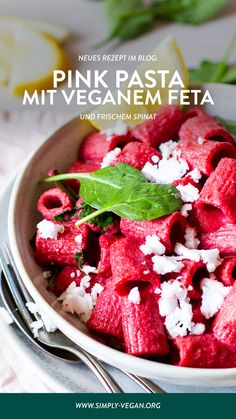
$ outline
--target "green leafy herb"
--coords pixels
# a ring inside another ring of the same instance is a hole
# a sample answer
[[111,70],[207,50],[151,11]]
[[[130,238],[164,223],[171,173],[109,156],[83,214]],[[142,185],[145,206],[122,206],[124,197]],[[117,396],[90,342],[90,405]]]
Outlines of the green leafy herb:
[[[114,220],[113,216],[109,213],[103,213],[105,214],[101,214],[98,216],[93,218],[92,220],[92,224],[101,228],[102,232],[114,222]],[[94,213],[95,209],[93,208],[89,205],[84,202],[80,207],[83,211],[81,212],[80,217],[82,219]]]
[[58,215],[54,216],[54,220],[57,221],[61,222],[71,220],[76,216],[76,212],[77,212],[76,208],[71,209],[73,210],[66,211]]
[[74,255],[74,259],[75,259],[78,265],[78,269],[82,271],[82,268],[84,264],[84,257],[83,252],[79,252]]
[[202,61],[198,67],[194,69],[190,69],[190,81],[193,83],[211,82],[220,83],[236,83],[236,66],[230,66],[228,63],[229,57],[235,46],[236,40],[236,34],[235,34],[225,55],[221,60],[214,62],[206,60]]
[[156,8],[156,17],[179,22],[194,24],[198,24],[208,20],[212,18],[218,14],[223,7],[227,4],[227,0],[164,0],[155,0]]
[[232,121],[223,119],[224,118],[217,117],[218,121],[230,132],[235,139],[236,141],[236,121]]
[[126,40],[134,38],[141,35],[149,29],[151,25],[154,21],[155,17],[152,11],[144,7],[142,0],[119,0],[121,1],[113,0],[105,0],[104,3],[105,11],[109,24],[111,31],[110,35],[105,42],[109,41],[114,38],[118,38],[122,40]]
[[114,166],[110,166],[90,173],[86,173],[64,174],[45,179],[44,182],[54,182],[58,180],[73,179],[79,179],[81,184],[80,189],[80,195],[84,202],[97,210],[77,222],[77,226],[88,221],[106,212],[112,212],[126,219],[139,221],[146,220],[151,220],[173,212],[179,209],[181,205],[180,194],[174,186],[170,185],[160,185],[147,182],[142,172],[131,166],[124,163],[119,163]]
[[152,24],[157,20],[161,20],[174,21],[193,24],[199,24],[217,15],[222,8],[226,5],[227,0],[155,0],[148,6],[144,4],[143,0],[103,0],[104,9],[110,28],[110,34],[108,38],[105,42],[109,41],[114,38],[118,38],[121,40],[127,40],[139,36],[151,28]]

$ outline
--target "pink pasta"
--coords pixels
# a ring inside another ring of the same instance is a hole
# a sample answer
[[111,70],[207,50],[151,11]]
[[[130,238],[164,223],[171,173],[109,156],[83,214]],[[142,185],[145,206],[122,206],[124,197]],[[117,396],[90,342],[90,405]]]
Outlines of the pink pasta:
[[229,158],[223,158],[220,162],[216,169],[207,180],[201,192],[197,205],[197,215],[200,227],[202,231],[209,232],[213,231],[218,228],[227,223],[235,223],[236,221],[235,198],[236,200],[236,160]]
[[122,319],[124,339],[126,351],[130,354],[137,356],[143,355],[150,356],[166,355],[169,351],[169,347],[163,321],[158,311],[156,299],[154,294],[149,294],[141,296],[141,300],[140,304],[135,304],[130,301],[128,297],[123,297],[121,301],[122,313]]
[[225,257],[218,269],[216,271],[216,276],[218,280],[222,282],[225,286],[233,286],[235,282],[236,278],[236,256],[232,256],[234,257]]
[[198,113],[198,115],[191,117],[191,113],[188,114],[188,118],[186,122],[182,125],[179,131],[179,135],[180,139],[185,141],[194,140],[192,141],[202,138],[206,140],[210,140],[222,142],[228,142],[234,145],[234,140],[230,133],[221,125],[218,123],[211,117],[206,114],[200,113],[197,111],[193,111]]
[[42,194],[39,199],[37,204],[37,208],[38,210],[43,216],[46,220],[54,220],[54,217],[72,209],[73,205],[71,200],[67,194],[60,189],[59,188],[55,188],[47,191]]
[[119,146],[125,144],[131,140],[129,134],[125,135],[113,135],[109,136],[105,133],[100,132],[96,132],[89,135],[83,142],[80,148],[79,153],[79,160],[92,164],[100,164],[107,153]]
[[[54,223],[56,224],[60,224],[64,229],[63,233],[58,234],[58,238],[44,238],[39,231],[37,231],[36,244],[36,259],[39,264],[46,265],[51,264],[51,263],[65,266],[66,265],[77,266],[75,255],[79,253],[85,249],[87,244],[88,232],[88,225],[83,225],[79,228],[75,227],[74,222],[64,222],[62,223]],[[79,240],[75,240],[78,236]]]
[[148,162],[153,163],[153,157],[157,157],[159,159],[161,158],[161,154],[154,148],[148,145],[148,144],[136,142],[129,142],[123,149],[119,155],[114,161],[113,164],[120,162],[122,162],[130,165],[140,170],[144,167],[145,163]]
[[210,175],[214,170],[217,166],[221,159],[225,157],[229,157],[236,158],[236,148],[231,144],[227,142],[222,142],[206,140],[199,139],[195,140],[190,137],[188,139],[180,140],[178,144],[178,149],[181,153],[181,157],[187,161],[191,169],[197,168],[202,174],[206,175]]
[[179,107],[174,105],[170,106],[167,105],[162,107],[158,110],[154,116],[154,119],[149,120],[142,123],[133,129],[131,132],[132,137],[153,147],[157,147],[163,142],[170,140],[175,139],[184,117]]
[[145,258],[139,247],[140,243],[130,238],[121,238],[111,246],[110,254],[113,282],[114,282],[116,291],[121,295],[125,295],[136,285],[146,288],[151,285],[155,287],[158,287],[160,283],[160,276],[154,272],[150,261]]
[[143,221],[139,222],[122,219],[120,225],[121,231],[123,235],[145,241],[146,235],[157,235],[160,240],[165,247],[167,252],[170,253],[172,252],[176,242],[183,242],[184,238],[184,233],[186,226],[186,220],[179,212],[175,212],[169,216],[162,217],[158,219],[150,221]]
[[[36,244],[36,260],[50,276],[48,290],[53,291],[61,302],[62,309],[75,314],[81,322],[86,324],[90,335],[114,348],[135,356],[144,357],[182,367],[199,368],[236,368],[236,150],[233,138],[225,128],[200,108],[193,108],[184,112],[177,106],[160,106],[153,118],[145,121],[131,129],[120,124],[108,130],[93,133],[85,138],[80,148],[78,158],[67,169],[68,173],[92,173],[102,168],[102,179],[96,173],[96,186],[90,183],[89,196],[80,193],[80,183],[76,179],[63,181],[41,195],[37,207],[43,218],[37,225]],[[145,200],[137,196],[137,214],[130,213],[133,209],[130,197],[138,194],[141,187],[148,183],[170,185],[166,188],[155,188],[166,191],[151,198],[144,193]],[[167,208],[171,207],[170,191],[174,191],[180,204],[165,212],[165,216],[150,220],[151,210],[168,201]],[[123,187],[112,174],[106,177],[107,169],[112,172],[118,163],[131,166],[126,168],[129,174]],[[116,205],[126,209],[121,218]],[[103,197],[109,202],[103,210]],[[102,193],[98,192],[98,183],[102,183]],[[107,184],[111,195],[107,196],[106,190]],[[118,194],[123,199],[116,204]],[[49,174],[57,174],[56,169]]]
[[215,320],[213,324],[213,331],[218,340],[227,346],[229,349],[236,350],[236,307],[235,303],[236,293],[236,282],[226,297],[224,302],[220,310],[216,316]]
[[123,332],[121,310],[121,299],[115,291],[113,285],[109,284],[106,289],[102,292],[98,298],[96,305],[88,322],[87,325],[89,329],[106,335],[115,337],[119,339],[123,339]]
[[217,230],[212,232],[206,233],[202,233],[201,238],[201,244],[204,249],[211,249],[218,248],[222,256],[236,255],[236,224],[225,224]]

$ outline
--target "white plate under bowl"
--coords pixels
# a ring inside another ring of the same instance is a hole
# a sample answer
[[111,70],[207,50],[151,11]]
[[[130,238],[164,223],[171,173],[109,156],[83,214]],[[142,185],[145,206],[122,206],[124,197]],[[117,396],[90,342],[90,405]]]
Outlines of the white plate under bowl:
[[[29,242],[35,230],[35,226],[39,219],[36,208],[37,199],[45,188],[43,185],[39,186],[38,181],[44,177],[50,168],[55,167],[61,172],[76,158],[79,145],[84,137],[91,131],[91,127],[78,118],[65,125],[51,137],[33,154],[16,180],[11,197],[8,220],[10,245],[18,268],[26,286],[37,303],[65,335],[97,357],[116,367],[130,371],[139,375],[159,379],[171,383],[187,385],[217,386],[228,386],[236,384],[236,368],[222,369],[198,369],[179,367],[134,357],[111,348],[98,341],[88,332],[86,328],[76,317],[63,312],[59,304],[52,305],[55,301],[55,296],[47,291],[42,276],[42,269],[35,263],[34,254]],[[209,88],[216,106],[209,105],[205,107],[206,111],[213,115],[217,115],[227,119],[236,120],[236,87],[212,84],[203,86],[204,89]]]

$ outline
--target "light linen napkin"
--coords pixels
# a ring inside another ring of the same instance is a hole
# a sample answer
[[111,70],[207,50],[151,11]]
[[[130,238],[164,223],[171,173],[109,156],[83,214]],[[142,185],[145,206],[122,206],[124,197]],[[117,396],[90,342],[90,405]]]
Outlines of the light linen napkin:
[[[13,173],[17,172],[23,162],[30,154],[34,150],[49,136],[57,129],[71,118],[71,114],[40,113],[33,111],[15,112],[0,112],[0,156],[3,156],[0,160],[0,183],[3,190]],[[51,392],[52,390],[48,388],[46,384],[42,383],[39,378],[35,376],[21,360],[14,349],[9,344],[2,335],[0,330],[0,393],[41,392]]]

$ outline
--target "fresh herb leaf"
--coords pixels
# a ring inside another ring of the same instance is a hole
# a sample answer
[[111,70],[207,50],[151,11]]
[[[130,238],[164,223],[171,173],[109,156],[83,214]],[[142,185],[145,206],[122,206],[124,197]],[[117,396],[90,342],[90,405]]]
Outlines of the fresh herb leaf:
[[[108,213],[105,213],[93,218],[91,222],[96,226],[100,227],[103,232],[107,227],[109,227],[114,221],[114,219],[112,215]],[[84,202],[80,205],[80,209],[84,210],[80,213],[80,219],[82,219],[94,213],[95,209],[93,208],[89,205]]]
[[73,208],[72,210],[66,211],[58,215],[54,216],[54,220],[57,221],[61,222],[65,221],[69,221],[73,219],[75,216],[77,212],[77,209]]
[[236,66],[228,66],[224,75],[222,78],[221,83],[232,84],[236,84]]
[[189,70],[190,77],[190,81],[193,83],[199,83],[214,82],[218,70],[219,62],[213,62],[205,60],[200,63],[199,67],[192,69]]
[[235,46],[236,40],[236,34],[235,34],[224,56],[221,60],[214,62],[205,60],[200,63],[199,67],[194,69],[190,69],[189,74],[190,72],[190,82],[195,83],[209,82],[222,83],[232,83],[236,82],[236,67],[231,67],[228,63],[229,57]]
[[156,10],[156,17],[159,18],[174,21],[193,24],[198,24],[208,20],[216,16],[220,11],[227,3],[227,0],[167,0],[155,0]]
[[236,83],[236,66],[225,65],[224,69],[219,78],[219,64],[222,62],[213,62],[205,60],[200,63],[199,68],[191,69],[189,70],[190,78],[190,82],[195,83],[213,83],[215,82],[228,84],[232,84]]
[[236,141],[236,121],[234,121],[226,120],[220,117],[217,117],[218,121],[230,132],[235,139]]
[[78,265],[78,268],[81,272],[82,270],[82,268],[84,264],[84,257],[83,252],[79,252],[75,254],[74,257],[74,258]]
[[62,214],[55,216],[54,215],[54,220],[57,221],[62,222],[66,220],[66,217],[65,213],[62,213]]
[[97,210],[88,215],[75,224],[79,225],[90,220],[106,212],[112,212],[121,217],[136,221],[151,220],[179,210],[181,203],[180,194],[174,186],[170,185],[160,185],[147,182],[142,172],[129,165],[123,163],[119,163],[114,166],[109,166],[91,173],[71,174],[60,175],[45,179],[44,182],[53,182],[57,180],[74,179],[79,179],[81,184],[80,189],[80,195],[84,202]]
[[227,0],[155,0],[148,6],[144,4],[143,0],[104,0],[103,4],[105,12],[110,28],[110,34],[106,41],[99,45],[101,45],[115,38],[119,38],[121,40],[127,40],[139,36],[150,29],[155,20],[161,20],[174,21],[193,24],[198,24],[210,19],[218,14],[221,9],[227,4]]

